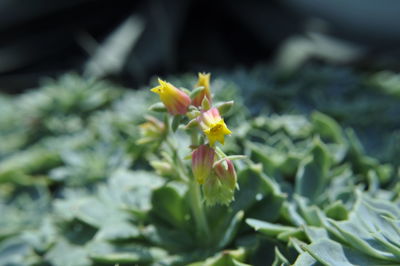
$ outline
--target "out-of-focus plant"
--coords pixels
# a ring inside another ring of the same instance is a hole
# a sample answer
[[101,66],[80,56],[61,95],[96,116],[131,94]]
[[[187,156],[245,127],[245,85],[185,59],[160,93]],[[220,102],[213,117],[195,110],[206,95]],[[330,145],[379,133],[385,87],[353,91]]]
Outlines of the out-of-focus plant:
[[[387,84],[378,84],[348,69],[310,66],[283,78],[272,68],[259,67],[250,72],[241,70],[214,77],[211,83],[207,74],[197,78],[190,74],[168,78],[176,87],[164,98],[167,102],[154,104],[158,95],[145,90],[134,91],[122,90],[109,83],[84,80],[73,74],[48,83],[35,91],[16,96],[0,95],[0,188],[0,211],[3,215],[0,224],[0,265],[53,265],[57,266],[122,265],[239,265],[246,263],[253,265],[274,265],[353,264],[392,265],[398,263],[397,237],[400,187],[398,183],[398,99],[381,85],[395,88],[397,78]],[[235,154],[245,154],[246,158],[238,161]],[[203,217],[207,227],[202,227],[199,217]],[[199,193],[199,200],[194,200],[195,188]],[[177,95],[178,101],[171,100],[171,95]],[[196,205],[201,211],[196,218]],[[180,87],[195,88],[188,91]],[[381,137],[385,145],[379,146]],[[247,93],[240,94],[242,87]]]

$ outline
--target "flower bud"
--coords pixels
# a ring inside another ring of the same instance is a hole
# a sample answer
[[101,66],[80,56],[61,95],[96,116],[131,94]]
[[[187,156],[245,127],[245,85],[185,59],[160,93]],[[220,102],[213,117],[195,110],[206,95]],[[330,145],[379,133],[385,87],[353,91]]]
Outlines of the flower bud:
[[236,188],[237,178],[235,169],[233,164],[231,160],[227,159],[226,158],[225,160],[215,165],[214,169],[216,174],[220,180],[222,184],[228,188],[233,190]]
[[237,179],[235,170],[233,164],[230,160],[227,159],[217,164],[214,168],[214,174],[207,179],[204,185],[203,189],[206,203],[210,205],[220,204],[227,205],[234,199],[234,193],[237,183]]
[[160,140],[164,136],[165,132],[165,127],[164,123],[160,121],[156,118],[152,116],[147,116],[146,118],[147,122],[144,123],[139,125],[139,127],[140,133],[142,137],[138,140],[138,144],[143,144],[151,142]]
[[200,145],[197,149],[193,151],[192,156],[192,168],[193,174],[199,184],[204,184],[205,180],[208,178],[211,173],[213,166],[215,153],[214,149],[213,149],[206,145]]
[[174,172],[173,168],[172,167],[168,162],[162,161],[157,161],[153,160],[155,161],[150,161],[150,165],[156,170],[156,173],[162,176],[168,176],[173,174]]
[[193,98],[192,104],[197,107],[201,106],[202,103],[204,98],[206,97],[207,98],[209,103],[211,104],[212,100],[211,97],[210,84],[210,74],[200,73],[198,75],[198,81],[195,86],[197,89],[197,87],[201,87],[205,88]]
[[167,109],[170,114],[175,115],[181,114],[183,115],[187,113],[188,108],[191,103],[191,99],[187,94],[173,86],[173,85],[160,79],[157,79],[160,85],[151,89],[152,92],[159,94],[161,100]]
[[207,137],[211,146],[213,146],[216,141],[218,141],[222,144],[224,144],[224,136],[232,133],[227,127],[224,121],[221,117],[217,108],[213,107],[207,111],[201,113],[197,118],[200,126]]

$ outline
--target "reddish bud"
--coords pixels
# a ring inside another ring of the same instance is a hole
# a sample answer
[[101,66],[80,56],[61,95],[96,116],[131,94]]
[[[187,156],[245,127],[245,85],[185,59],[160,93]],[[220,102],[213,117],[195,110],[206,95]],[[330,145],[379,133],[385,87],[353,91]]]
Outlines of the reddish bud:
[[214,149],[213,149],[206,145],[200,145],[197,149],[193,151],[192,156],[192,168],[193,174],[199,184],[204,184],[205,181],[210,174],[211,173],[214,161],[215,153]]

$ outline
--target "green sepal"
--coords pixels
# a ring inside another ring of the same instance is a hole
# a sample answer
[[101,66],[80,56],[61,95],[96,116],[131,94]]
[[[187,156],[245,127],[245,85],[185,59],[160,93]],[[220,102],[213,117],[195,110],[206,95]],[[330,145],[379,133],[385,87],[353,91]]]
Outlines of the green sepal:
[[189,95],[192,100],[202,92],[205,88],[203,86],[199,86],[201,87],[196,88],[190,92],[190,95]]
[[228,102],[223,102],[219,104],[216,106],[219,111],[220,115],[224,115],[225,114],[231,110],[234,104],[234,101],[226,101]]
[[149,107],[149,111],[162,112],[167,112],[167,110],[165,106],[162,102],[158,102],[154,104]]
[[201,104],[203,110],[205,111],[210,109],[211,107],[211,105],[207,97],[204,97]]

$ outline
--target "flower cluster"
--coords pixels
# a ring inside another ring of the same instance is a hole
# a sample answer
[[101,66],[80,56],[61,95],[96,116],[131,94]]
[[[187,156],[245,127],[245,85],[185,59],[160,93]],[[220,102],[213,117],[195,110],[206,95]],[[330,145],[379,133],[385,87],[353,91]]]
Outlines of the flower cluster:
[[216,154],[215,150],[207,145],[201,145],[192,152],[192,168],[193,174],[199,184],[203,184],[205,199],[209,205],[213,205],[217,203],[226,204],[230,203],[233,199],[234,193],[237,183],[236,171],[231,160],[224,158],[216,162],[215,161]]
[[[191,146],[193,150],[191,155],[192,161],[192,170],[193,176],[199,185],[203,185],[203,194],[205,198],[205,202],[210,205],[218,204],[228,204],[233,200],[234,192],[237,185],[237,179],[235,169],[231,160],[220,149],[217,153],[217,143],[224,144],[225,140],[225,136],[232,133],[227,126],[222,116],[233,104],[233,101],[221,103],[217,106],[213,106],[213,100],[210,87],[210,74],[199,73],[197,82],[193,91],[182,90],[177,88],[169,82],[158,79],[159,85],[151,89],[151,91],[157,93],[166,111],[175,118],[180,118],[173,121],[185,121],[181,118],[187,117],[187,122],[184,128],[191,134],[193,142]],[[154,135],[151,131],[147,130],[147,135]],[[154,121],[150,127],[154,127]],[[146,124],[146,129],[150,126]],[[197,135],[203,135],[204,137],[200,137]]]

